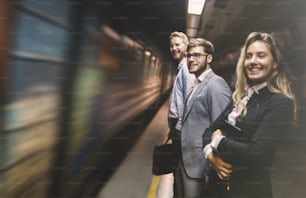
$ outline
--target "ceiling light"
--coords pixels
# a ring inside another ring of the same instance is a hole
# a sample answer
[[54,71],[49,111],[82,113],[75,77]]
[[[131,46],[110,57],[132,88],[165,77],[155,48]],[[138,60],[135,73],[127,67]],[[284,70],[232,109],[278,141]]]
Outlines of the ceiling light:
[[188,0],[188,9],[187,13],[190,14],[201,15],[204,7],[205,3],[206,0]]

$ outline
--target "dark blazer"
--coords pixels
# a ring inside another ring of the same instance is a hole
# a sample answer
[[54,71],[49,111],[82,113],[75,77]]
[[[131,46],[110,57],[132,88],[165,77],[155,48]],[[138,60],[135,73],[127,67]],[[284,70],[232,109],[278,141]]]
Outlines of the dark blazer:
[[194,93],[191,97],[189,102],[185,106],[183,117],[181,135],[181,147],[182,161],[187,174],[189,176],[192,178],[203,178],[206,174],[205,169],[210,166],[207,161],[204,157],[202,149],[203,148],[202,135],[205,128],[209,127],[212,122],[222,113],[226,106],[230,103],[231,99],[231,91],[228,85],[223,78],[217,75],[211,70],[207,74],[203,80],[198,86]]
[[233,172],[230,181],[230,191],[226,191],[225,183],[220,181],[216,175],[215,171],[211,171],[208,189],[213,195],[219,194],[219,197],[235,197],[239,196],[248,198],[273,197],[271,187],[269,167],[270,169],[277,144],[292,124],[293,114],[293,102],[287,97],[281,94],[270,92],[266,86],[251,97],[247,105],[247,113],[246,117],[239,117],[236,123],[236,125],[241,131],[235,129],[229,126],[225,122],[229,113],[230,113],[233,107],[228,107],[218,119],[210,126],[209,131],[213,131],[219,128],[228,136],[221,141],[218,147],[217,153],[224,159],[233,165]]

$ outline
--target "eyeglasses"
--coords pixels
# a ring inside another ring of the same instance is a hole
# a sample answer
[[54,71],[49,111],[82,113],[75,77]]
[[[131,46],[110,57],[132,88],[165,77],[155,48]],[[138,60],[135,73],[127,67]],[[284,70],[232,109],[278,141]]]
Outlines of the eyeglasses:
[[193,57],[197,59],[201,57],[202,56],[206,56],[209,54],[196,53],[190,54],[192,53],[188,53],[187,52],[186,57],[189,58]]

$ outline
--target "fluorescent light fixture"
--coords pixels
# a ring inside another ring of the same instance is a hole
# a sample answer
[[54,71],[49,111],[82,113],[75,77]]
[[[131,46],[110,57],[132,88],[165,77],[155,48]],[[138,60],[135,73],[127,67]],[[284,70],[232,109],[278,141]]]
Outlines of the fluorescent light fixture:
[[206,0],[188,0],[188,12],[187,10],[188,14],[190,14],[201,15],[204,7],[205,3]]

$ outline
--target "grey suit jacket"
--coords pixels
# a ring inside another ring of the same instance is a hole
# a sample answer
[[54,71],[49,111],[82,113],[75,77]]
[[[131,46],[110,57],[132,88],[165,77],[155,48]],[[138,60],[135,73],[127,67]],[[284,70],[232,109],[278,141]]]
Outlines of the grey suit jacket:
[[231,101],[231,91],[228,85],[223,78],[217,75],[212,71],[210,71],[199,85],[189,100],[188,104],[185,105],[183,117],[183,123],[181,133],[181,143],[182,159],[187,175],[193,178],[203,178],[205,175],[208,167],[208,163],[203,154],[203,146],[202,136],[205,130],[222,112],[225,108]]

